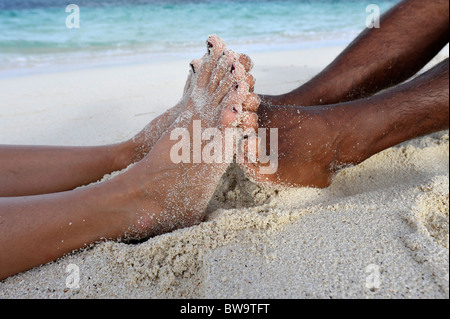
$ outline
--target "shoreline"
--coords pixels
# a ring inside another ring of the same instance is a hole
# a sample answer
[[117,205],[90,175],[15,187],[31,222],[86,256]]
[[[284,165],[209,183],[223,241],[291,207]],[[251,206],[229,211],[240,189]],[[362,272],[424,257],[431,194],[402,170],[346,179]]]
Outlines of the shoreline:
[[[122,67],[147,64],[152,64],[172,62],[183,60],[191,60],[195,57],[200,57],[204,52],[204,45],[202,45],[179,48],[153,50],[145,49],[145,47],[137,48],[133,51],[122,51],[112,48],[110,50],[104,49],[100,49],[92,51],[76,50],[73,52],[28,54],[15,58],[24,61],[28,59],[35,60],[44,65],[8,66],[0,66],[0,79],[3,79],[43,74],[67,72],[92,69],[114,67]],[[272,53],[311,50],[326,48],[334,48],[338,47],[343,48],[351,42],[352,37],[341,38],[343,39],[331,40],[305,41],[283,41],[275,43],[265,43],[261,42],[251,44],[233,43],[232,41],[228,47],[233,50],[251,55],[263,53]]]

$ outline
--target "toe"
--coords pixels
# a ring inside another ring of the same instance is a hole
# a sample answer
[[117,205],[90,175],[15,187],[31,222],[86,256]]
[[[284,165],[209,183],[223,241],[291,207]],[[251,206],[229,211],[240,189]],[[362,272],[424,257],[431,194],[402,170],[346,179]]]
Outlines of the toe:
[[248,55],[244,54],[240,54],[239,57],[239,61],[244,67],[246,71],[247,72],[251,71],[251,70],[253,67],[253,63],[251,59]]
[[234,86],[229,94],[231,102],[235,104],[238,104],[241,111],[242,111],[242,105],[246,99],[249,93],[249,88],[248,84],[244,81],[238,81]]
[[203,88],[207,87],[214,69],[216,67],[219,60],[222,56],[226,49],[225,44],[221,38],[215,35],[211,35],[213,36],[209,36],[206,42],[207,43],[208,53],[204,55],[202,59],[200,68],[198,73],[197,86]]
[[221,104],[224,108],[224,111],[222,119],[222,125],[227,127],[234,126],[238,126],[239,122],[242,115],[242,104],[245,100],[248,93],[249,87],[247,83],[242,81],[235,84],[228,93],[223,100]]
[[[213,101],[218,104],[222,103],[221,102],[229,92],[233,90],[233,86],[242,81],[245,75],[245,71],[242,65],[236,61],[230,69],[228,73],[227,71],[219,83],[217,88],[213,94]],[[245,83],[247,87],[249,85]]]
[[243,110],[245,111],[252,112],[256,112],[259,106],[261,101],[258,95],[254,93],[250,93],[247,97],[243,104]]
[[239,120],[239,116],[238,112],[234,109],[228,109],[228,108],[223,111],[222,119],[221,117],[221,123],[223,127],[234,127],[238,126]]
[[201,60],[199,59],[193,59],[190,63],[190,65],[192,73],[197,74],[199,72],[201,65]]
[[240,122],[240,126],[245,129],[251,129],[256,130],[258,127],[258,118],[257,114],[253,112],[249,112],[243,111],[241,114]]
[[201,60],[197,59],[195,59],[190,62],[190,68],[189,75],[184,88],[184,94],[187,94],[193,86],[193,82],[196,75],[200,69],[201,65]]
[[247,73],[245,77],[245,81],[246,81],[250,88],[249,91],[252,92],[254,91],[254,86],[256,82],[256,81],[252,74],[248,73]]
[[206,42],[207,48],[207,52],[208,54],[217,58],[221,56],[226,49],[226,46],[224,42],[219,36],[215,35],[210,35],[207,40]]
[[226,51],[222,56],[219,61],[215,69],[213,70],[208,88],[208,93],[212,93],[216,91],[220,83],[224,77],[228,72],[233,73],[236,68],[234,64],[237,60],[236,54],[231,51]]

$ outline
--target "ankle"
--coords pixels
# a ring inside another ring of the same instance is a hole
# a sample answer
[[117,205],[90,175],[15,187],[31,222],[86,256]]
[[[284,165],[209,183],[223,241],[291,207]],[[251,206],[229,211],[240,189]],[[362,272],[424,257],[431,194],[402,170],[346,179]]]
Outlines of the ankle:
[[334,123],[336,133],[335,147],[337,156],[336,161],[337,166],[356,165],[364,161],[376,153],[383,149],[377,146],[382,140],[385,133],[380,129],[383,123],[382,119],[377,117],[376,112],[373,113],[370,103],[354,102],[348,102],[330,109],[330,123]]
[[132,139],[112,146],[108,149],[112,157],[112,166],[113,171],[121,170],[136,162],[141,159],[139,152],[140,148],[138,143],[137,143]]
[[[112,209],[110,213],[118,215],[119,221],[115,221],[114,228],[118,238],[125,240],[139,240],[171,231],[175,229],[182,228],[198,224],[201,220],[197,218],[199,214],[194,214],[184,204],[186,196],[182,189],[175,197],[176,201],[171,198],[167,198],[167,193],[171,191],[176,193],[176,190],[164,187],[171,184],[172,180],[165,180],[166,176],[158,172],[147,171],[148,162],[144,159],[122,174],[109,181],[105,186],[104,191],[109,193],[108,198],[108,209]],[[155,181],[159,181],[157,185]]]

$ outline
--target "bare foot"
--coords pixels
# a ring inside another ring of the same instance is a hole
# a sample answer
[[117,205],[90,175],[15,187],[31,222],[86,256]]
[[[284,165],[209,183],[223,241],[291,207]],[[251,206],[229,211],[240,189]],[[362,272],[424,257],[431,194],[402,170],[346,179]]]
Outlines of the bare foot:
[[106,182],[117,188],[116,192],[124,198],[122,206],[118,210],[128,212],[130,219],[124,232],[130,237],[145,237],[163,233],[172,230],[197,224],[203,220],[206,207],[221,177],[230,163],[225,162],[213,163],[194,163],[192,160],[197,150],[201,152],[207,143],[203,141],[198,150],[190,149],[190,162],[174,163],[171,157],[171,149],[178,141],[171,140],[171,133],[175,130],[185,130],[191,137],[199,132],[194,132],[198,123],[204,128],[213,128],[223,133],[226,128],[238,126],[246,128],[256,128],[257,122],[256,110],[259,103],[257,95],[249,92],[250,84],[254,82],[246,72],[246,68],[239,62],[239,56],[231,51],[226,51],[223,41],[215,35],[208,38],[209,51],[202,59],[197,71],[191,74],[192,82],[186,96],[185,106],[178,117],[143,159],[124,173]]
[[248,177],[255,182],[262,185],[288,187],[326,187],[330,184],[336,168],[338,156],[336,142],[339,133],[334,126],[329,124],[332,120],[324,107],[298,107],[286,106],[266,107],[261,105],[258,111],[259,119],[258,126],[264,128],[278,128],[278,141],[270,140],[268,135],[266,147],[267,151],[277,143],[278,155],[278,166],[276,171],[270,174],[263,174],[261,168],[267,166],[266,164],[246,162],[240,165]]
[[278,169],[275,173],[265,175],[260,173],[261,164],[248,163],[243,165],[249,176],[257,182],[274,185],[304,187],[327,187],[336,173],[345,166],[358,164],[381,151],[405,141],[441,130],[448,129],[448,77],[449,63],[447,59],[416,78],[403,84],[384,91],[372,97],[332,105],[303,107],[287,106],[268,106],[262,103],[258,110],[260,128],[278,128]]
[[[126,142],[129,146],[129,147],[124,148],[131,151],[131,160],[133,163],[140,160],[147,154],[160,138],[171,126],[185,108],[189,102],[195,85],[196,74],[200,71],[202,60],[198,59],[195,59],[190,62],[190,68],[189,73],[183,92],[181,100],[174,106],[156,118],[147,125],[137,134],[130,140]],[[234,57],[244,68],[246,72],[250,72],[253,66],[251,59],[245,54],[235,53]],[[253,93],[255,82],[254,77],[247,73],[245,79],[250,87],[249,91]],[[211,48],[210,46],[215,40],[216,36],[212,36],[206,41],[208,53]],[[220,48],[216,48],[218,53],[227,51],[226,50],[225,44],[222,42],[218,44]],[[211,63],[218,62],[221,56],[220,54],[211,56]]]

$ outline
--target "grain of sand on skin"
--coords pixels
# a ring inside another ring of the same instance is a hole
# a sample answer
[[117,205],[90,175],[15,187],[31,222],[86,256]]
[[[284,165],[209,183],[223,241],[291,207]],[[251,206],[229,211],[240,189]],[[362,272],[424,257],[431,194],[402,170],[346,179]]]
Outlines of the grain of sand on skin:
[[[381,152],[360,165],[343,170],[328,189],[321,190],[308,188],[278,190],[261,188],[247,180],[237,166],[232,166],[222,179],[209,205],[206,222],[194,227],[179,230],[132,245],[124,243],[106,242],[75,253],[48,264],[9,278],[0,283],[0,298],[114,298],[219,297],[360,298],[448,298],[448,207],[449,149],[448,130],[417,139]],[[268,77],[274,72],[260,72],[264,62],[255,54],[255,75],[259,84],[280,83],[288,79]],[[72,263],[78,265],[80,270],[80,289],[66,288],[66,266]],[[378,289],[370,289],[365,286],[373,268],[369,265],[378,266],[380,283]],[[280,91],[297,84],[289,82]],[[141,123],[137,123],[136,130],[142,128]],[[295,61],[295,54],[289,60]]]

